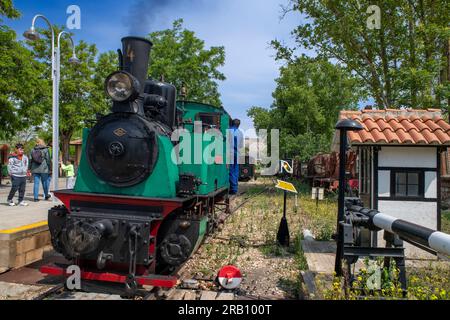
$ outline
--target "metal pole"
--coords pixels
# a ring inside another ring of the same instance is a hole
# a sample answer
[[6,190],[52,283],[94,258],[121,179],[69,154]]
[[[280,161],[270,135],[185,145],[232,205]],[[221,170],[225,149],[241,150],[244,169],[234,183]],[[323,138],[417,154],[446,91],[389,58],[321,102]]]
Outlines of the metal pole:
[[[59,45],[56,50],[55,69],[54,92],[54,101],[52,113],[53,115],[53,127],[52,150],[52,161],[53,191],[56,191],[58,188],[59,172],[58,167],[59,161],[59,64],[60,50]],[[53,202],[56,202],[56,198],[57,197],[53,196]]]
[[[53,133],[52,140],[52,156],[53,161],[52,166],[53,189],[56,190],[57,188],[58,165],[57,161],[58,153],[57,147],[58,139],[58,130],[57,123],[58,125],[57,104],[57,77],[56,72],[55,49],[55,34],[52,25],[48,19],[42,14],[38,14],[33,17],[31,30],[35,31],[34,30],[35,23],[38,18],[42,18],[47,24],[52,33],[51,50],[51,63],[52,67],[51,71],[52,83],[52,129]],[[56,202],[55,197],[53,197],[53,202]]]
[[345,209],[344,205],[345,197],[345,173],[347,141],[347,131],[343,129],[340,129],[340,143],[339,166],[339,186],[338,207],[337,228],[338,234],[337,243],[337,247],[335,261],[335,271],[337,276],[342,276],[342,267],[343,245],[343,232],[341,223],[344,219]]
[[[59,90],[60,68],[60,39],[63,34],[68,34],[67,32],[63,31],[59,33],[57,41],[57,51],[55,51],[55,34],[52,25],[48,19],[41,14],[36,14],[32,20],[32,25],[29,31],[24,32],[25,37],[31,40],[36,40],[39,38],[36,32],[35,27],[36,20],[41,17],[47,24],[52,33],[51,50],[51,63],[52,67],[51,71],[52,83],[52,169],[53,191],[58,190],[59,166]],[[75,47],[72,38],[69,36],[72,45],[73,55],[69,62],[78,63],[75,53]],[[57,200],[53,195],[53,203]]]
[[[59,187],[58,181],[59,183],[59,96],[60,74],[60,63],[61,49],[60,42],[61,38],[64,34],[68,35],[72,48],[73,53],[73,57],[75,57],[75,48],[73,40],[67,32],[63,31],[58,34],[57,40],[56,57],[56,65],[55,69],[56,73],[55,78],[55,93],[56,91],[55,102],[53,112],[53,165],[52,169],[53,173],[53,191],[57,190]],[[53,197],[53,201],[56,202],[56,197]]]
[[363,130],[363,126],[356,121],[349,119],[343,119],[338,122],[335,128],[339,130],[340,134],[340,143],[339,166],[339,192],[338,205],[337,228],[337,245],[335,263],[335,271],[337,276],[343,276],[342,267],[343,250],[344,242],[343,227],[341,222],[344,222],[345,208],[345,195],[346,179],[345,175],[346,163],[347,137],[347,131],[356,131]]

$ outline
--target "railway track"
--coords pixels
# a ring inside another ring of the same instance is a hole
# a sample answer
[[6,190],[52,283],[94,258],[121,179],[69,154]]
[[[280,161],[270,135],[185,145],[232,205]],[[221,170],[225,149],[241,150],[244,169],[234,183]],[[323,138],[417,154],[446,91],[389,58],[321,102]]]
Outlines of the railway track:
[[31,300],[45,300],[49,297],[51,297],[51,296],[61,292],[65,289],[64,283],[60,283],[40,294],[36,297],[35,297]]
[[[134,299],[139,300],[178,300],[182,299],[187,300],[209,300],[213,299],[224,300],[230,300],[233,294],[228,292],[219,293],[211,290],[206,290],[192,289],[181,286],[181,288],[176,287],[166,290],[157,287],[149,288],[139,293]],[[98,292],[92,294],[80,291],[75,291],[67,290],[64,283],[59,283],[33,298],[33,300],[76,299],[114,299],[127,298],[120,295],[120,290],[104,284],[100,286],[89,284],[89,292],[93,289]],[[269,190],[269,186],[265,185],[262,189],[243,198],[238,204],[233,206],[231,202],[230,204],[232,207],[226,217],[226,219],[245,205],[257,196]],[[193,279],[193,275],[183,266],[178,270],[180,285],[184,280]],[[214,279],[195,279],[196,281],[209,282],[214,282]],[[244,296],[243,299],[247,299],[254,300],[260,298],[255,296]],[[107,294],[108,290],[117,291],[113,294]],[[239,196],[244,196],[248,192],[243,191]],[[194,259],[198,253],[196,253],[189,259]],[[209,239],[215,239],[214,234]]]
[[[200,294],[193,294],[194,290],[200,291],[199,289],[179,288],[175,287],[165,292],[161,292],[157,289],[144,297],[144,300],[166,299],[171,300],[177,300],[182,299],[187,300],[206,299],[208,296],[211,300],[214,298],[212,294],[208,294],[216,291],[201,290]],[[264,185],[263,189],[246,197],[242,200],[237,205],[233,206],[226,217],[227,218],[244,206],[251,200],[257,196],[269,190],[269,186]],[[188,279],[205,282],[215,282],[215,279],[195,279],[193,274],[188,270],[186,268],[186,264],[184,264],[178,272],[179,276],[179,281],[182,282]],[[217,293],[215,299],[229,300],[232,294],[227,291],[225,295]],[[216,239],[217,233],[210,237],[205,241]],[[197,252],[189,259],[194,259],[198,252]],[[246,192],[242,192],[239,196],[245,195]],[[257,297],[249,297],[249,299],[257,299]],[[221,223],[224,224],[226,220]]]

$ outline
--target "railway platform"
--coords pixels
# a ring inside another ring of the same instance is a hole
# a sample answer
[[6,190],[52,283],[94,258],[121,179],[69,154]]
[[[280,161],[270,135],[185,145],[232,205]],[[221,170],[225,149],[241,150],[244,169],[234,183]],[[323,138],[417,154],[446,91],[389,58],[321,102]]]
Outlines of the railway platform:
[[[47,214],[49,209],[60,202],[47,201],[43,200],[42,188],[41,186],[40,202],[33,202],[33,183],[27,183],[25,195],[25,201],[29,206],[16,206],[10,207],[7,203],[7,197],[11,186],[5,183],[3,179],[3,183],[0,187],[0,273],[4,272],[10,269],[18,268],[32,263],[42,259],[44,251],[50,244],[50,236],[47,224]],[[61,189],[65,184],[64,179],[60,179],[59,184]],[[17,193],[14,199],[17,202]]]

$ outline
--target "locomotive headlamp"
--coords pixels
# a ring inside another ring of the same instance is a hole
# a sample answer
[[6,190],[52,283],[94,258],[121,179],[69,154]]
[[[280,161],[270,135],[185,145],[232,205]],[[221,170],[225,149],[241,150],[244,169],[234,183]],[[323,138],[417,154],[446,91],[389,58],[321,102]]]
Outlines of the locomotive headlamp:
[[139,94],[139,90],[140,86],[139,82],[134,76],[127,72],[123,71],[118,71],[113,73],[108,76],[105,82],[105,88],[108,95],[115,101],[121,102],[137,98]]

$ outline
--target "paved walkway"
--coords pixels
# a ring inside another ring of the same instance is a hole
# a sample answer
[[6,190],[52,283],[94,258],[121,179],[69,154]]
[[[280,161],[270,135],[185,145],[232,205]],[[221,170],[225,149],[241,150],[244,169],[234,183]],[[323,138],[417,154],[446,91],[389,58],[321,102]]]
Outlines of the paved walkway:
[[[43,200],[43,193],[42,186],[40,186],[40,202],[33,202],[33,183],[27,183],[25,195],[25,201],[29,205],[25,207],[19,206],[9,207],[6,200],[10,190],[10,185],[4,183],[9,181],[4,179],[0,188],[0,231],[18,228],[27,225],[39,223],[47,220],[48,209],[57,204],[62,204],[58,201],[56,202]],[[59,188],[65,188],[65,179],[63,178],[59,180]],[[15,194],[14,201],[17,202],[18,193]]]

